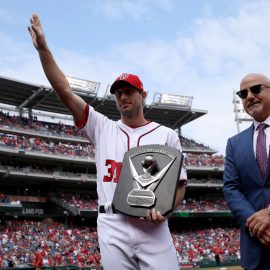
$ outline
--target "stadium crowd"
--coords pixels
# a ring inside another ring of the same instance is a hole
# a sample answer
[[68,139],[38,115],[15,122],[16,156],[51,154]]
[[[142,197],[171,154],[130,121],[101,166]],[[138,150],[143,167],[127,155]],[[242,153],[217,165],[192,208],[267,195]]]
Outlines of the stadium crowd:
[[79,210],[86,210],[97,211],[98,206],[97,208],[98,203],[96,199],[91,198],[91,196],[86,194],[70,194],[60,193],[62,194],[58,194],[54,195],[54,199],[55,198],[62,201],[65,204],[69,205],[70,208],[74,207],[78,209]]
[[4,194],[3,192],[0,192],[0,206],[10,205],[11,206],[21,206],[21,202],[18,200],[13,200],[12,197],[9,196]]
[[11,115],[10,117],[9,113],[2,112],[0,109],[0,127],[9,128],[14,128],[18,130],[35,132],[39,134],[44,134],[56,136],[72,136],[77,138],[78,137],[85,137],[83,132],[76,130],[74,126],[66,125],[60,122],[58,123],[52,123],[48,122],[38,121],[37,117],[32,117],[34,118],[30,121],[27,117],[15,115]]
[[203,229],[195,231],[194,230],[186,231],[180,233],[176,232],[173,232],[172,235],[177,252],[180,263],[197,263],[203,260],[211,261],[214,262],[217,254],[220,256],[221,262],[230,259],[240,259],[240,239],[239,230],[235,228],[210,228],[208,229]]
[[214,199],[206,198],[188,198],[183,200],[182,204],[175,210],[178,210],[184,212],[212,212],[217,211],[215,212],[224,211],[229,211],[229,210],[225,202],[224,198],[212,198]]
[[[96,228],[91,227],[73,228],[67,228],[61,223],[50,220],[45,222],[29,220],[14,220],[6,222],[7,224],[0,225],[0,268],[13,267],[19,267],[32,266],[36,267],[49,266],[62,266],[75,265],[81,267],[98,266],[100,263],[100,259],[97,238]],[[216,253],[220,255],[222,261],[232,257],[239,258],[239,232],[237,229],[225,228],[217,228],[213,229],[207,229],[178,232],[177,231],[171,232],[178,256],[179,264],[199,262],[206,259],[214,262]]]
[[183,148],[195,150],[213,150],[208,146],[204,145],[203,143],[199,143],[193,140],[194,139],[189,139],[182,136],[180,136],[180,139],[182,147]]
[[[225,202],[224,198],[216,198],[212,199],[208,198],[201,199],[203,198],[188,198],[183,200],[183,202],[180,206],[179,205],[175,211],[188,212],[212,212],[229,211],[229,210]],[[76,194],[62,194],[57,196],[57,198],[72,207],[75,207],[79,209],[88,209],[94,211],[98,210],[97,209],[97,200],[95,200],[86,195]]]
[[216,167],[214,168],[224,167],[224,159],[223,155],[217,155],[201,154],[187,153],[185,154],[184,163],[186,167],[190,166],[195,167]]
[[[214,197],[216,198],[185,198],[182,204],[174,211],[189,212],[212,212],[229,211],[224,199],[220,197],[221,198]],[[89,194],[63,193],[64,192],[58,193],[53,193],[51,192],[43,195],[43,197],[48,197],[46,198],[52,197],[61,202],[67,205],[71,208],[75,207],[76,209],[81,210],[86,210],[97,211],[97,206],[98,204],[97,199],[93,198],[95,196]],[[28,197],[33,198],[35,194],[22,195],[16,194],[18,195],[10,194],[5,194],[1,192],[0,195],[0,203],[13,203],[17,202],[19,197],[22,200],[29,201]],[[40,194],[36,194],[36,197],[40,196]]]
[[96,229],[91,227],[77,228],[72,228],[66,229],[62,223],[54,222],[26,221],[12,220],[14,221],[8,221],[7,224],[0,225],[0,268],[12,267],[16,268],[30,266],[38,267],[47,266],[60,266],[75,265],[80,267],[93,266],[99,266],[100,260]]
[[93,156],[91,150],[88,145],[84,145],[80,143],[75,144],[60,142],[62,141],[56,141],[40,138],[42,137],[33,137],[17,135],[10,134],[0,133],[0,145],[11,148],[28,151],[37,151],[42,153],[47,154],[63,155],[72,157],[77,156],[81,157],[85,157]]
[[[216,198],[212,199],[208,198],[188,198],[183,200],[183,203],[177,207],[175,211],[188,212],[212,212],[229,211],[229,210],[225,202],[224,198]],[[69,206],[79,208],[77,209],[82,209],[96,211],[97,209],[97,200],[91,199],[88,195],[74,194],[65,194],[61,193],[63,194],[57,196],[56,198],[61,201],[68,204]]]
[[28,174],[47,175],[48,177],[51,176],[57,180],[61,178],[69,177],[69,178],[78,180],[79,178],[83,181],[88,181],[86,180],[92,181],[96,179],[96,174],[91,174],[87,172],[87,168],[84,168],[76,166],[69,166],[61,167],[61,165],[56,165],[55,163],[49,164],[48,163],[44,164],[41,162],[36,162],[35,160],[27,161],[26,159],[22,160],[17,160],[17,161],[10,159],[3,158],[2,160],[0,157],[0,170],[11,172],[18,172]]
[[[90,158],[94,159],[94,150],[92,146],[88,144],[77,143],[77,144],[58,141],[51,140],[38,137],[33,137],[25,135],[16,135],[12,134],[0,133],[0,146],[21,150],[30,151],[37,151],[45,154],[56,155],[62,155],[71,157],[75,157]],[[197,154],[188,153],[185,155],[184,162],[185,166],[200,167],[224,167],[224,157],[221,155]]]
[[[17,115],[10,116],[9,113],[5,113],[0,110],[0,127],[21,130],[23,134],[23,132],[28,131],[33,131],[39,134],[44,134],[56,136],[63,136],[68,137],[70,136],[78,138],[85,138],[85,134],[81,131],[76,130],[75,126],[66,125],[62,123],[52,123],[40,121],[37,120],[37,116],[30,120],[26,117],[21,117]],[[180,136],[180,140],[183,148],[195,150],[211,150],[211,148],[201,143],[195,142],[194,140],[190,139]],[[189,161],[192,162],[194,161]]]

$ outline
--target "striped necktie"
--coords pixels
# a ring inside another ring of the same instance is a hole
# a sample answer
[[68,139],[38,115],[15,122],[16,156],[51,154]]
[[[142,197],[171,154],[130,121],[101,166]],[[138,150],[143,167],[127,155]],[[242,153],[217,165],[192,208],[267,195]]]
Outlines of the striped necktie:
[[257,139],[256,150],[256,160],[259,167],[259,169],[263,178],[265,178],[266,174],[267,164],[267,155],[266,142],[266,138],[265,129],[269,127],[269,125],[264,123],[261,123],[257,128],[259,131]]

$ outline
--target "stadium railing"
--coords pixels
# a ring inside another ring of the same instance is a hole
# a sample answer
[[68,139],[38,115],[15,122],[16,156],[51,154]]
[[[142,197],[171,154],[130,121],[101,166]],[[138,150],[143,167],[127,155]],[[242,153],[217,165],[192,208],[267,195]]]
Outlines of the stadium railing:
[[214,261],[210,260],[201,260],[199,263],[199,267],[202,268],[217,267],[215,266],[222,267],[231,266],[240,265],[240,259],[234,258],[236,259],[227,259],[223,261],[218,264]]

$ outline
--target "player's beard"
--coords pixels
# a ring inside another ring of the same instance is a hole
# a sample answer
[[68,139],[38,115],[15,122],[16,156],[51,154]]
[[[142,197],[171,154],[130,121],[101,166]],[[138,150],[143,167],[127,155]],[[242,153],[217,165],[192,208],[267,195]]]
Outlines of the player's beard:
[[137,104],[128,104],[130,105],[126,108],[121,108],[125,106],[119,106],[119,111],[121,115],[121,116],[129,118],[132,118],[140,114],[141,108],[141,104],[135,103]]

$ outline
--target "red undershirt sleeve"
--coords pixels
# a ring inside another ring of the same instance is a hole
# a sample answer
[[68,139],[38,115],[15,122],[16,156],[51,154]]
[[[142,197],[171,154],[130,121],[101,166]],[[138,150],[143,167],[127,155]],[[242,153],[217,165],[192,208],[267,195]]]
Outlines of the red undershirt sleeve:
[[83,128],[86,124],[88,119],[89,111],[89,106],[90,105],[86,104],[83,114],[83,118],[77,121],[75,121],[75,126],[78,130],[79,129]]

